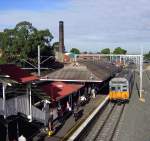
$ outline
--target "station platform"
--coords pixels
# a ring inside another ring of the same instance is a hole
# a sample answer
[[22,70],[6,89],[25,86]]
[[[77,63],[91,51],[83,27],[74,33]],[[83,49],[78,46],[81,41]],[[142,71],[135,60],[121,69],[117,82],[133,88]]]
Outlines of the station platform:
[[81,118],[79,118],[76,122],[75,120],[73,115],[72,115],[66,120],[64,124],[60,129],[55,135],[48,137],[47,135],[44,140],[47,141],[63,141],[67,140],[68,137],[83,123],[94,110],[95,109],[96,109],[99,104],[102,103],[103,100],[105,99],[106,95],[97,95],[95,99],[91,98],[91,99],[89,103],[85,105],[80,107],[80,110],[83,110],[83,114]]
[[[132,96],[130,100],[129,104],[126,105],[125,110],[123,115],[123,119],[119,130],[119,133],[117,141],[150,141],[150,80],[145,72],[144,71],[143,78],[143,86],[144,92],[143,97],[144,95],[145,102],[141,102],[139,99],[139,95],[138,91],[139,85],[139,77],[140,76],[136,75],[136,81],[133,90]],[[150,70],[148,73],[149,77],[150,75]]]

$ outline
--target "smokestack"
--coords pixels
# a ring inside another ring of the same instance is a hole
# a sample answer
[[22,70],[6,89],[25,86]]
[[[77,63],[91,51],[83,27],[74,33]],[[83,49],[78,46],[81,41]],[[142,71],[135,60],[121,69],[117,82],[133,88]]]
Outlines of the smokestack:
[[63,21],[59,21],[59,51],[60,53],[64,53],[64,30]]

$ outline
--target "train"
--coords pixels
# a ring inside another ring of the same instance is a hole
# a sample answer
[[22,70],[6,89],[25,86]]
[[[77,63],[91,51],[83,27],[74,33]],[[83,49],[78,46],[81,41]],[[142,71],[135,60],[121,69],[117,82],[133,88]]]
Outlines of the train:
[[125,102],[129,102],[129,100],[131,96],[134,80],[134,71],[133,67],[127,66],[129,67],[124,68],[120,73],[116,74],[116,76],[109,81],[109,101],[114,102],[119,102],[117,103]]

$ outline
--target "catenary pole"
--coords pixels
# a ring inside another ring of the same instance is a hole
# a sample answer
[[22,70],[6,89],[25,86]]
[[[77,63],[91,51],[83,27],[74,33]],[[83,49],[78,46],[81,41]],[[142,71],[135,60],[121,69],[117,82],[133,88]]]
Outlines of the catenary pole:
[[40,46],[38,44],[38,76],[40,76]]
[[143,88],[143,47],[141,47],[141,51],[140,62],[140,99],[141,99],[143,95],[142,96]]

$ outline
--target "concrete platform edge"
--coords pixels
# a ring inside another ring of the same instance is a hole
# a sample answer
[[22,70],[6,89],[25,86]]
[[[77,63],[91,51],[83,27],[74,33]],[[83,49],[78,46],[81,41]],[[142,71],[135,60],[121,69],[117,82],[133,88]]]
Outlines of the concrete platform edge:
[[69,139],[66,141],[74,141],[84,129],[91,121],[93,118],[99,111],[106,103],[107,101],[108,103],[109,96],[107,96],[104,100],[93,112],[82,124],[73,134],[70,138],[69,136]]

